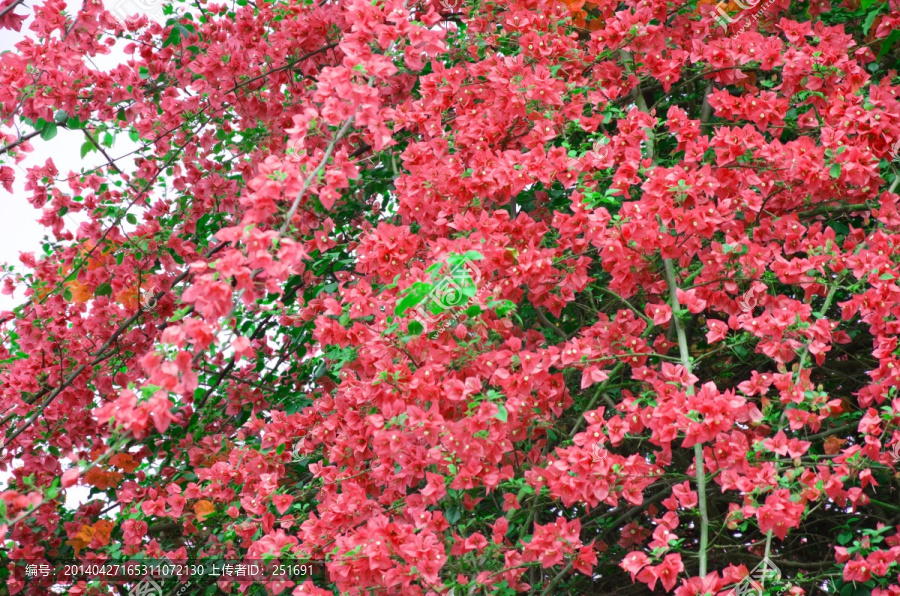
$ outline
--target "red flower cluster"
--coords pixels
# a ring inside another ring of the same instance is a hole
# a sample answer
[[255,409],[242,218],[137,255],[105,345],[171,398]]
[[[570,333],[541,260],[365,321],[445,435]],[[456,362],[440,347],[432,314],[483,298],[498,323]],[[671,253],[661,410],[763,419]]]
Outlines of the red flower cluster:
[[[718,28],[714,5],[660,0],[467,2],[379,0],[204,2],[175,4],[163,24],[142,16],[120,19],[99,1],[73,5],[0,1],[0,28],[28,32],[0,61],[0,187],[35,208],[49,235],[40,254],[25,252],[3,278],[3,291],[26,302],[0,316],[0,468],[6,470],[0,510],[10,593],[45,594],[51,584],[18,573],[24,561],[117,561],[124,557],[316,562],[316,575],[261,583],[206,577],[192,579],[199,593],[400,594],[610,594],[624,586],[681,596],[729,593],[771,563],[765,589],[797,595],[832,584],[843,594],[899,595],[900,402],[900,176],[895,165],[900,139],[897,7],[882,3],[775,3],[740,33]],[[32,155],[58,136],[76,138],[95,165],[70,173]],[[115,594],[112,581],[71,581],[71,594]]]

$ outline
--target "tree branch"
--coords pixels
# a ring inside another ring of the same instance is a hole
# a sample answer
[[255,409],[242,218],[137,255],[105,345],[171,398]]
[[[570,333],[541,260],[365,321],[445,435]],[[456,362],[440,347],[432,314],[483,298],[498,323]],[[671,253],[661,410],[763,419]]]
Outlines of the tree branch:
[[[66,388],[85,370],[103,362],[116,352],[105,353],[108,348],[135,322],[145,313],[140,308],[134,314],[124,321],[98,350],[93,354],[94,358],[89,364],[82,364],[69,374],[61,384],[55,388],[29,417],[22,426],[15,430],[6,440],[0,450],[4,450],[23,432],[27,429],[60,394]],[[172,284],[173,288],[191,274],[189,268],[176,278]],[[206,256],[210,256],[228,244],[224,241],[208,252]],[[154,295],[153,300],[157,301],[168,292],[162,289]],[[4,424],[13,417],[12,415],[3,420],[0,425]]]
[[18,6],[24,3],[25,0],[15,0],[14,2],[2,10],[0,10],[0,19],[1,19],[14,10]]

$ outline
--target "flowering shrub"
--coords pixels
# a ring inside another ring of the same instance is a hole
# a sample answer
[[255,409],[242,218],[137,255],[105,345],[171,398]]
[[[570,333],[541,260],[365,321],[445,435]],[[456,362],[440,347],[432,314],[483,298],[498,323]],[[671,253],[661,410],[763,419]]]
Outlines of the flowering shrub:
[[[899,8],[879,0],[761,4],[726,28],[714,3],[523,0],[450,2],[379,0],[193,2],[166,8],[166,23],[113,15],[100,3],[6,1],[0,4],[0,28],[30,31],[13,52],[0,55],[0,183],[10,192],[18,179],[48,232],[42,255],[26,252],[2,282],[26,301],[0,316],[0,464],[6,468],[0,511],[1,555],[8,593],[45,594],[50,584],[18,573],[22,562],[236,559],[315,563],[315,574],[256,584],[196,576],[188,593],[397,594],[727,594],[759,575],[759,593],[899,595],[900,221],[895,145],[900,141]],[[28,160],[35,147],[57,137],[77,140],[99,167],[71,172]],[[68,594],[116,594],[132,584],[73,577]],[[97,56],[124,56],[114,68],[100,68]]]

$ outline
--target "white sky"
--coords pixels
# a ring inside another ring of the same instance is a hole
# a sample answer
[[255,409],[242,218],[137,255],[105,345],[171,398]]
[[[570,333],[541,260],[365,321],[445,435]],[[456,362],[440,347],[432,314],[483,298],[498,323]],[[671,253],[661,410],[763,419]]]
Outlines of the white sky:
[[[57,136],[48,142],[37,136],[30,141],[35,150],[16,166],[11,159],[0,159],[0,164],[12,166],[17,172],[12,194],[0,188],[0,262],[16,266],[17,270],[23,271],[19,258],[21,251],[42,254],[42,241],[46,234],[44,228],[37,223],[42,216],[42,210],[33,208],[28,202],[24,184],[26,168],[44,164],[48,158],[52,158],[61,179],[68,177],[69,172],[77,172],[102,165],[106,160],[98,151],[91,152],[82,160],[79,150],[86,139],[82,132],[59,128]],[[161,0],[111,0],[106,7],[112,12],[145,13],[151,18],[162,19]],[[23,23],[22,31],[0,30],[0,54],[15,50],[15,45],[31,33],[28,28],[31,22],[30,18]],[[111,54],[94,58],[93,63],[98,69],[105,70],[128,58],[122,51],[123,42],[113,48]],[[113,158],[129,153],[138,146],[125,135],[120,133],[114,146],[105,150]],[[87,500],[89,487],[76,486],[66,491],[66,508],[74,508]],[[14,296],[0,295],[0,311],[8,310],[24,301],[24,294],[18,290]],[[77,215],[65,215],[66,227],[74,232],[81,221]],[[37,0],[26,0],[25,4],[15,9],[18,14],[30,13]],[[129,157],[117,162],[125,172],[132,168],[133,158]],[[0,471],[0,486],[4,485],[10,474]],[[21,135],[32,131],[26,126],[20,125]],[[67,6],[80,5],[80,0],[68,0]]]
[[[48,158],[52,158],[61,179],[68,177],[70,171],[75,172],[96,167],[106,162],[98,151],[91,152],[82,160],[79,149],[86,140],[82,132],[59,128],[57,136],[48,142],[37,136],[30,141],[35,150],[24,160],[16,165],[9,159],[2,160],[2,164],[11,166],[17,171],[12,194],[0,188],[0,256],[0,262],[14,265],[21,270],[19,256],[21,252],[34,252],[39,255],[43,253],[41,247],[45,231],[37,222],[42,216],[42,210],[33,208],[28,202],[24,186],[26,168],[44,164]],[[141,12],[151,17],[162,18],[161,0],[113,0],[107,3],[108,10],[115,12],[122,11],[128,14]],[[31,22],[30,18],[23,23],[22,31],[16,32],[9,30],[0,31],[0,53],[15,51],[15,45],[31,33],[28,28]],[[106,70],[129,58],[122,50],[125,42],[120,42],[109,55],[94,57],[93,63],[99,70]],[[125,135],[120,133],[114,146],[106,149],[109,155],[115,158],[130,152],[138,146]],[[25,300],[19,290],[14,297],[0,295],[0,311],[9,309]],[[75,215],[65,215],[66,226],[71,232],[76,230],[81,220]],[[20,14],[30,13],[37,0],[26,0],[25,4],[15,10]],[[130,156],[116,163],[127,172],[134,161]],[[20,131],[24,134],[32,131],[28,127],[20,124]],[[68,0],[67,5],[80,5],[80,0]]]

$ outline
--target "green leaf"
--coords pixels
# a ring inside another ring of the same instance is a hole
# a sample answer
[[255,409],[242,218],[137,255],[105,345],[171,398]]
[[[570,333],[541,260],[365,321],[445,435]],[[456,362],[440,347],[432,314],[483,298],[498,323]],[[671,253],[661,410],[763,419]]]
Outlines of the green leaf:
[[504,405],[498,405],[498,412],[493,416],[502,422],[507,422],[508,418],[508,412]]
[[879,52],[878,58],[880,59],[890,51],[892,47],[900,38],[900,30],[896,30],[891,31],[887,38],[882,42],[881,48]]
[[129,138],[134,142],[138,142],[140,138],[140,137],[139,133],[135,130],[131,130],[128,134],[129,134]]
[[424,327],[422,323],[416,320],[414,320],[409,323],[407,328],[409,335],[415,336],[420,335],[424,332]]
[[82,144],[80,152],[82,159],[90,152],[97,149],[96,148],[92,141],[88,140]]
[[515,310],[516,306],[515,303],[509,300],[497,300],[491,299],[487,305],[490,308],[494,309],[499,317],[503,317]]
[[139,67],[139,76],[140,78],[145,80],[150,78],[150,74],[148,69],[144,66],[140,66],[142,67]]
[[133,225],[137,225],[137,219],[135,215],[131,213],[127,213],[129,214],[126,214],[126,218],[127,222]]
[[172,317],[168,320],[171,322],[176,322],[184,318],[187,314],[191,307],[185,307],[185,308],[175,311]]
[[97,287],[94,293],[96,297],[97,296],[110,296],[112,292],[111,284],[109,282],[105,282]]
[[308,406],[311,405],[311,401],[307,399],[299,399],[288,402],[285,406],[285,414],[293,414],[301,411]]
[[58,131],[58,126],[53,122],[49,122],[42,128],[40,136],[43,140],[48,141],[52,139],[57,135]]
[[830,172],[831,177],[836,179],[840,177],[842,169],[842,165],[838,163],[834,163],[830,168],[829,172]]
[[849,532],[838,533],[837,540],[838,544],[845,545],[849,543],[853,539],[853,534]]
[[170,45],[180,45],[181,41],[181,31],[182,27],[178,26],[174,26],[171,30],[168,36],[164,42],[162,47],[166,47]]
[[474,317],[480,315],[483,311],[480,306],[476,304],[471,306],[465,310],[466,316],[470,317]]
[[419,304],[431,291],[433,286],[429,284],[421,282],[415,282],[407,291],[407,292],[397,303],[395,307],[395,314],[402,315],[411,308]]
[[327,366],[324,360],[320,360],[313,371],[312,376],[314,380],[318,379],[325,375],[327,371]]
[[880,6],[869,13],[864,21],[863,26],[863,31],[868,35],[871,27],[875,19],[882,11],[882,6]]

